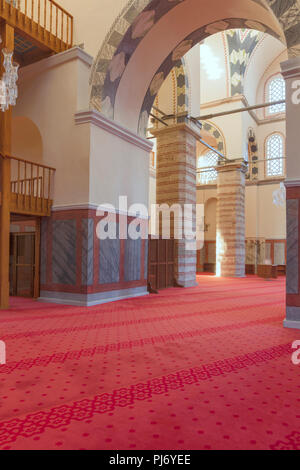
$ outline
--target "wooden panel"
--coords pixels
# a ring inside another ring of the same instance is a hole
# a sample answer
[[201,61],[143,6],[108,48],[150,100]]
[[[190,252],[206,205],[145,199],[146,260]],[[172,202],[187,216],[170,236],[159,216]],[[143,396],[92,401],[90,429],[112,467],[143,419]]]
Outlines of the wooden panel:
[[22,201],[18,198],[18,194],[12,193],[11,196],[10,207],[10,211],[16,214],[19,214],[35,216],[50,216],[51,212],[52,200],[43,200],[42,198],[36,197],[32,198],[28,196],[23,197]]
[[15,233],[11,235],[11,245],[10,280],[11,278],[10,294],[14,296],[25,297],[33,297],[35,292],[35,274],[39,269],[39,264],[35,265],[36,259],[36,233]]
[[257,268],[257,274],[258,276],[266,279],[277,278],[278,274],[277,273],[277,266],[271,265],[258,265]]
[[255,273],[255,265],[251,264],[246,264],[245,269],[246,275],[254,275]]
[[213,273],[215,274],[216,272],[216,264],[214,263],[205,263],[204,266],[204,272]]
[[174,286],[174,274],[175,252],[175,244],[174,240],[167,240],[160,238],[153,238],[149,237],[148,272],[148,283],[151,289],[158,290],[168,288]]

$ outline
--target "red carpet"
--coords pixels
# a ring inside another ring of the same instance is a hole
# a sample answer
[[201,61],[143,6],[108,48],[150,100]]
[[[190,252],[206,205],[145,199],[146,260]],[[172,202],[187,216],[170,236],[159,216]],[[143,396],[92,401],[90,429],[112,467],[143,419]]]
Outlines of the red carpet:
[[12,299],[13,309],[0,313],[0,339],[7,344],[7,364],[0,366],[0,449],[282,449],[300,449],[300,384],[299,377],[300,367],[291,363],[292,342],[300,338],[300,331],[284,329],[282,325],[285,309],[284,278],[269,282],[253,277],[237,280],[200,276],[199,287],[185,290],[172,289],[153,296],[123,301],[87,309],[36,303],[28,300]]

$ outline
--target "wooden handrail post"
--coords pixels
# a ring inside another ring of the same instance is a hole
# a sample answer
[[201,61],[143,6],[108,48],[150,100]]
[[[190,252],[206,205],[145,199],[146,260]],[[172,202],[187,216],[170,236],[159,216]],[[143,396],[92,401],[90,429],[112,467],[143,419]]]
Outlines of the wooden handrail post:
[[[10,208],[11,186],[11,162],[9,158],[1,158],[1,172],[0,181],[2,197],[1,196],[0,217],[0,309],[6,309],[9,307],[9,254],[10,232]],[[0,111],[0,153],[4,156],[11,153],[12,112],[11,108],[4,113]],[[3,22],[0,25],[0,34],[2,38],[2,42],[0,46],[1,60],[0,72],[2,75],[3,69],[2,48],[6,48],[10,50],[14,50],[14,28]]]
[[43,24],[44,30],[44,39],[45,37],[45,33],[47,26],[47,0],[44,0],[44,26]]

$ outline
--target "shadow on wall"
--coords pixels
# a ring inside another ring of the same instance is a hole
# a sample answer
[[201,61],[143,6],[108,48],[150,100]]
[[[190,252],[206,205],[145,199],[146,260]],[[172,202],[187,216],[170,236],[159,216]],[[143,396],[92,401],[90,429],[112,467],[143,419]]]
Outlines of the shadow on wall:
[[40,132],[38,128],[30,118],[22,117],[18,116],[13,118],[12,123],[12,156],[36,163],[43,163],[43,145],[42,138]]
[[216,239],[216,221],[217,203],[217,199],[215,198],[211,198],[206,201],[205,206],[205,223],[206,225],[205,240],[215,241]]

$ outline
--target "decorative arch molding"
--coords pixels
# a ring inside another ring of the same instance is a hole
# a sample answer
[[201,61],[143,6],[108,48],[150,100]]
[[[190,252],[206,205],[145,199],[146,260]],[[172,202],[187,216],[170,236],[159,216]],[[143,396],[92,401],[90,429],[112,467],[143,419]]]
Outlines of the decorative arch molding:
[[[186,62],[183,56],[175,65],[169,74],[172,74],[173,90],[173,110],[174,114],[186,113],[189,112],[190,102],[190,83],[188,70]],[[159,98],[159,94],[157,94],[154,103],[158,108],[159,106],[157,99]],[[178,118],[177,122],[180,122],[185,119],[184,118]],[[174,122],[175,124],[175,117]]]
[[215,148],[220,152],[226,155],[227,152],[225,138],[220,128],[210,121],[206,121],[204,122],[203,123],[203,130],[208,133],[213,137],[215,138],[216,142],[216,146]]
[[[164,81],[173,67],[177,65],[179,60],[192,48],[197,44],[211,35],[224,30],[231,29],[246,29],[252,26],[259,30],[279,38],[273,31],[262,24],[257,22],[254,23],[245,19],[235,18],[231,18],[208,25],[202,27],[195,31],[182,41],[169,55],[161,65],[152,80],[144,99],[141,110],[138,128],[138,133],[144,136],[147,127],[148,117],[154,101],[155,97]],[[106,78],[103,90],[105,98],[102,104],[102,112],[108,112],[110,117],[114,117],[114,109],[115,97],[113,88],[109,82],[109,77]]]
[[256,48],[263,36],[261,32],[247,29],[249,30],[227,30],[225,34],[227,42],[228,57],[230,73],[230,88],[231,96],[233,96],[244,93],[244,80],[248,64]]
[[150,0],[130,0],[120,14],[116,19],[107,35],[106,36],[92,67],[90,81],[91,90],[90,103],[90,108],[94,108],[101,111],[102,92],[106,75],[111,61],[112,60],[119,45],[122,41],[126,33],[138,16],[150,2]]
[[[106,39],[93,66],[91,78],[91,93],[90,106],[100,110],[110,118],[114,118],[115,101],[120,82],[129,61],[140,43],[155,25],[171,10],[188,0],[131,0],[117,19]],[[284,41],[282,34],[278,34],[258,21],[252,21],[235,18],[227,19],[208,24],[192,34],[179,44],[177,48],[167,58],[154,76],[141,109],[139,132],[143,135],[145,127],[146,115],[150,110],[155,96],[163,80],[181,57],[193,46],[210,35],[227,29],[252,28],[272,35]],[[290,56],[300,54],[300,11],[297,0],[291,0],[284,2],[277,0],[250,0],[267,10],[271,9],[279,21],[286,36]]]
[[[190,103],[189,94],[190,85],[189,80],[188,72],[186,63],[184,58],[182,57],[180,61],[175,66],[176,81],[177,93],[177,114],[188,112]],[[179,120],[180,122],[180,117]]]

